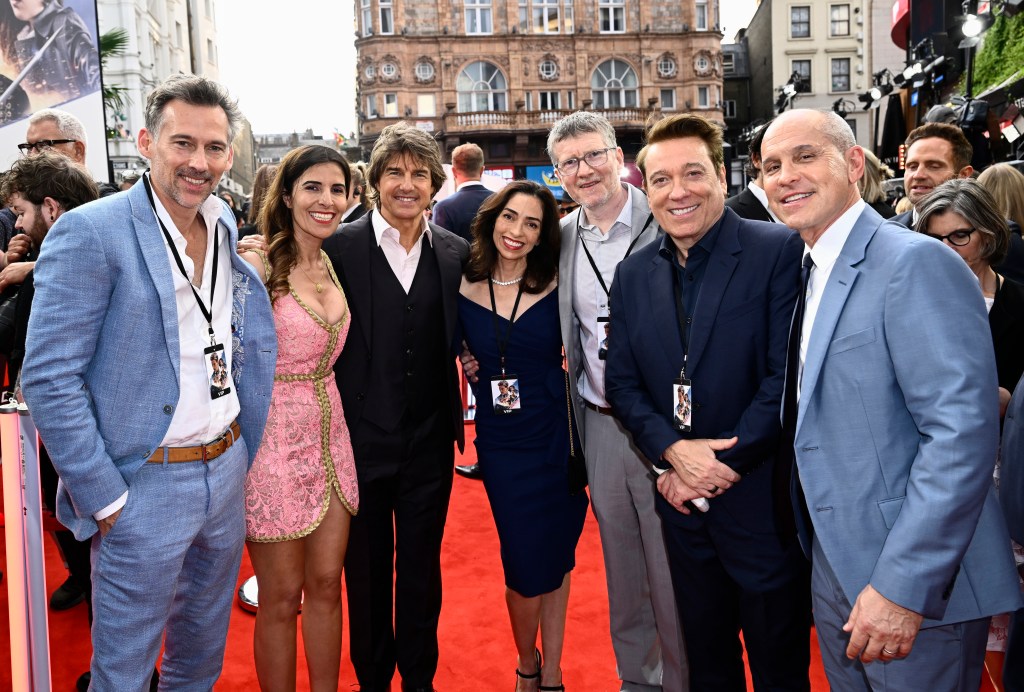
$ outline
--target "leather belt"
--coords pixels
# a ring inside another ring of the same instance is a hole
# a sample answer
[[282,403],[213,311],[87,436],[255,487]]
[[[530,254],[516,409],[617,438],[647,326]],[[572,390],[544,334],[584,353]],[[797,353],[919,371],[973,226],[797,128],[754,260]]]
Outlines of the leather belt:
[[600,414],[609,416],[613,416],[613,411],[611,407],[605,407],[596,405],[586,400],[584,400],[585,407]]
[[218,457],[228,450],[241,435],[240,426],[236,419],[222,435],[207,444],[185,447],[161,447],[154,451],[147,460],[147,463],[164,463],[165,449],[167,454],[166,462],[171,463],[178,463],[199,461],[208,462]]

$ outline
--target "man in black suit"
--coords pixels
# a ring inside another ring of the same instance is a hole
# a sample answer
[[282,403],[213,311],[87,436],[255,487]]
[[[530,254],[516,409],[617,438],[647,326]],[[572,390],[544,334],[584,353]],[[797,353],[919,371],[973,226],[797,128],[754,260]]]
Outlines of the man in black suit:
[[736,195],[725,200],[725,206],[730,208],[742,218],[752,220],[771,222],[777,221],[771,213],[768,204],[767,197],[762,187],[761,166],[761,142],[770,122],[763,125],[755,134],[749,144],[749,157],[745,165],[745,172],[750,179],[749,186]]
[[492,193],[480,182],[484,169],[484,157],[482,149],[474,143],[466,143],[456,147],[451,154],[452,173],[458,190],[447,198],[437,203],[433,210],[433,222],[472,243],[471,229],[472,223],[481,205]]
[[365,165],[362,161],[350,166],[351,174],[351,184],[348,191],[347,206],[346,210],[343,216],[342,223],[350,223],[355,221],[367,213],[367,209],[363,202],[365,187]]
[[389,691],[397,663],[404,692],[430,691],[438,660],[437,629],[441,605],[441,544],[453,479],[453,441],[464,447],[461,399],[452,344],[457,320],[457,295],[469,247],[463,239],[425,220],[422,214],[445,179],[438,146],[430,135],[403,122],[384,128],[374,145],[367,173],[371,211],[323,243],[348,298],[352,322],[344,349],[334,368],[354,450],[360,498],[359,514],[353,518],[345,562],[352,659],[362,692]]
[[[911,131],[905,142],[905,164],[904,185],[906,194],[915,208],[896,216],[891,220],[913,229],[924,200],[936,187],[951,179],[972,177],[974,170],[971,164],[974,149],[959,126],[943,123],[926,123]],[[1010,244],[1005,258],[999,266],[992,267],[999,273],[1019,282],[1024,282],[1024,240],[1019,226],[1008,219],[1010,230]]]
[[[612,286],[611,335],[605,375],[606,394],[613,410],[658,473],[656,508],[663,520],[671,575],[685,641],[692,690],[741,691],[747,690],[739,634],[741,628],[756,689],[809,690],[809,567],[795,539],[781,537],[773,516],[772,473],[781,433],[779,412],[784,383],[788,335],[799,284],[801,240],[783,225],[743,220],[723,205],[726,183],[721,128],[703,117],[683,113],[657,122],[647,134],[647,144],[637,157],[654,217],[666,234],[620,262]],[[675,402],[689,403],[689,414],[677,421]]]

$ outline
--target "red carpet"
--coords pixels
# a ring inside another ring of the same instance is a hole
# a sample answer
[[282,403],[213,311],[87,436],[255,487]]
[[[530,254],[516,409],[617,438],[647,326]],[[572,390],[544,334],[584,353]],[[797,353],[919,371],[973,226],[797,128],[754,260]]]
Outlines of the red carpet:
[[[513,689],[515,657],[505,606],[497,537],[481,483],[456,477],[443,549],[444,601],[440,626],[441,655],[435,685],[441,692],[475,692]],[[577,566],[573,573],[562,677],[569,692],[612,692],[619,689],[609,635],[606,589],[597,527],[591,513],[577,551]],[[53,691],[70,692],[79,674],[88,668],[90,647],[84,606],[60,613],[49,613]],[[217,691],[247,691],[258,689],[252,658],[252,633],[255,617],[237,607],[233,610],[224,671]],[[11,690],[6,579],[0,586],[0,692]],[[48,593],[62,583],[66,574],[51,540],[46,539]],[[358,688],[348,656],[346,627],[340,690],[354,690]],[[812,636],[812,690],[828,690]],[[299,689],[306,689],[305,661],[299,661]],[[253,574],[246,556],[238,583]],[[0,548],[0,568],[6,572],[6,556]],[[474,456],[470,443],[466,461]],[[400,691],[397,676],[392,690]]]

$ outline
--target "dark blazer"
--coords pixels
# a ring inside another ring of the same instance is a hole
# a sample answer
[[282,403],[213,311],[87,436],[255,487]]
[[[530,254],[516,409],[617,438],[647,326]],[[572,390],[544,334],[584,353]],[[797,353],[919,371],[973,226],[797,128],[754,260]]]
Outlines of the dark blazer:
[[725,202],[725,206],[736,212],[736,214],[745,219],[770,222],[774,221],[767,210],[761,203],[759,199],[747,187],[735,196],[728,198]]
[[999,386],[1008,389],[1012,394],[1024,371],[1024,285],[1011,279],[1005,279],[997,291],[993,305],[989,313],[989,322],[994,346]]
[[489,198],[492,192],[480,183],[467,185],[447,198],[437,203],[433,210],[433,223],[456,234],[472,243],[471,225],[479,209],[485,200]]
[[896,214],[895,210],[891,205],[884,201],[877,201],[868,203],[869,206],[885,219],[890,219],[897,215]]
[[[997,272],[1019,283],[1024,283],[1024,238],[1022,238],[1020,226],[1011,220],[1007,219],[1010,232],[1010,241],[1006,256],[1001,264],[992,266]],[[913,209],[893,217],[891,220],[913,230]]]
[[[330,260],[345,292],[351,312],[351,325],[345,346],[334,367],[337,382],[349,428],[354,429],[362,417],[366,390],[375,346],[371,341],[372,298],[370,286],[371,253],[376,247],[370,212],[351,224],[346,225],[324,242],[323,248]],[[453,344],[457,321],[457,302],[463,267],[468,257],[469,248],[465,240],[431,223],[433,245],[442,282],[445,339]],[[456,438],[460,451],[464,449],[464,431],[461,396],[453,346],[452,355],[443,365],[447,371],[448,394]],[[377,344],[376,348],[388,346]]]
[[[718,238],[708,261],[691,330],[686,372],[692,382],[693,431],[684,435],[672,427],[671,383],[680,373],[683,351],[675,315],[671,262],[659,254],[660,241],[639,249],[619,265],[612,289],[611,334],[606,370],[606,394],[616,416],[632,434],[640,450],[652,461],[658,461],[666,448],[681,438],[740,438],[735,447],[717,454],[719,459],[742,473],[754,473],[710,504],[726,508],[736,521],[761,527],[772,520],[770,475],[781,432],[780,415],[789,328],[799,284],[800,258],[803,245],[798,235],[782,225],[740,219],[730,208],[725,210]],[[679,521],[695,519],[676,513]]]
[[350,214],[343,219],[343,223],[352,223],[365,215],[368,211],[366,206],[361,202],[355,206]]

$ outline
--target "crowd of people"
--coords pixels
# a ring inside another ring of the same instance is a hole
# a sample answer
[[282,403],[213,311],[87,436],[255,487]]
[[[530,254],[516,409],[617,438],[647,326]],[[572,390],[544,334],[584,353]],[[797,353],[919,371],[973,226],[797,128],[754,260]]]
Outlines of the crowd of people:
[[456,457],[466,440],[459,361],[476,399],[476,464],[457,471],[483,482],[499,537],[517,692],[563,691],[562,662],[572,572],[588,506],[597,518],[606,572],[611,643],[622,691],[746,690],[746,658],[755,690],[810,690],[812,615],[828,683],[840,690],[977,690],[986,671],[1000,691],[1024,686],[1024,613],[1018,567],[1024,559],[1024,396],[1015,393],[1024,375],[1024,175],[1001,163],[973,177],[970,145],[955,125],[927,123],[907,137],[905,192],[912,209],[899,216],[882,194],[885,166],[857,145],[848,124],[834,113],[793,109],[761,129],[750,143],[749,186],[728,200],[722,129],[700,115],[674,114],[651,124],[637,158],[644,189],[623,182],[624,157],[611,123],[596,111],[577,111],[553,123],[546,148],[567,197],[558,200],[544,185],[518,179],[492,195],[479,182],[485,164],[480,146],[465,143],[451,152],[457,192],[427,214],[446,177],[433,136],[404,122],[383,128],[366,164],[353,164],[327,146],[302,146],[257,173],[247,224],[235,199],[214,196],[242,116],[226,89],[204,77],[177,75],[151,92],[137,144],[151,168],[127,190],[102,189],[83,168],[85,134],[61,111],[43,111],[30,118],[24,155],[0,181],[7,225],[0,260],[0,345],[40,432],[49,472],[48,502],[68,531],[58,538],[71,572],[60,603],[88,600],[94,654],[82,690],[211,689],[220,676],[236,576],[247,549],[260,587],[252,652],[261,689],[295,689],[300,622],[311,690],[338,689],[343,625],[341,578],[346,582],[350,657],[362,692],[389,691],[397,669],[405,692],[434,690],[442,598],[441,547]]

